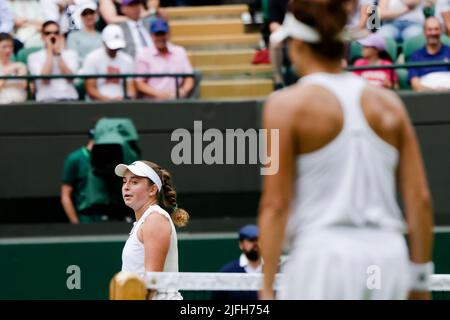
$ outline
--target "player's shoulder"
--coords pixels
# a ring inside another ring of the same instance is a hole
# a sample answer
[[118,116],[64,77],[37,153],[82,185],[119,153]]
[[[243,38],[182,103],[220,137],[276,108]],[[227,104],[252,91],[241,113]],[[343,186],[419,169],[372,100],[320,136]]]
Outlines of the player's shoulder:
[[281,117],[287,119],[293,119],[293,117],[309,110],[318,100],[317,98],[320,97],[324,89],[313,85],[308,85],[296,84],[277,91],[271,94],[267,99],[265,105],[265,114],[271,117]]
[[391,90],[374,86],[369,86],[369,85],[364,88],[362,95],[362,100],[373,102],[375,104],[384,111],[388,111],[393,112],[400,114],[405,113],[405,108],[404,104],[399,95],[395,92]]

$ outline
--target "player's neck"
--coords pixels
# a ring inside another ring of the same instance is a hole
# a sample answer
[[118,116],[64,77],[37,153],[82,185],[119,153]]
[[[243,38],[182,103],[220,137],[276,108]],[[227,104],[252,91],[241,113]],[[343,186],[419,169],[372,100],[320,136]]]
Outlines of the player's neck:
[[304,64],[303,68],[302,73],[304,76],[315,73],[341,73],[342,71],[342,65],[340,60],[334,61],[324,61],[312,60],[309,62]]
[[157,200],[152,200],[150,201],[144,205],[139,209],[135,211],[135,216],[137,222],[143,215],[149,207],[153,205],[157,205]]

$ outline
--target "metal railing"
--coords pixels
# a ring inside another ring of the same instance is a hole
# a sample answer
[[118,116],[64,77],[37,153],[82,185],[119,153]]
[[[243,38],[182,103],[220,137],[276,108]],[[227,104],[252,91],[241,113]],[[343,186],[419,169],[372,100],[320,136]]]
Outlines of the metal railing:
[[449,62],[443,61],[436,61],[434,62],[427,62],[405,63],[401,64],[383,65],[379,65],[357,66],[349,66],[345,68],[348,71],[368,70],[387,69],[400,69],[407,68],[405,69],[418,68],[430,67],[439,66],[449,66],[450,68],[450,60]]
[[180,99],[180,84],[178,80],[180,78],[194,78],[194,87],[191,91],[195,93],[199,91],[199,86],[202,77],[200,72],[195,71],[194,73],[172,73],[150,74],[135,73],[123,74],[63,74],[41,75],[10,75],[6,76],[0,75],[0,80],[27,80],[27,91],[28,97],[31,97],[31,87],[30,83],[35,80],[66,79],[80,79],[82,80],[96,78],[115,78],[124,79],[123,84],[122,82],[124,93],[124,100],[129,99],[128,93],[127,82],[127,78],[159,78],[170,77],[175,78],[175,95],[176,99]]

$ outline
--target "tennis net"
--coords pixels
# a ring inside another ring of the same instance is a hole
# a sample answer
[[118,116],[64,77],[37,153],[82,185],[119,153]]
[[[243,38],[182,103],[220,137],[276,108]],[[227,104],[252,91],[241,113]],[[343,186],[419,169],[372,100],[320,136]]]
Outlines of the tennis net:
[[[136,282],[140,282],[142,290],[150,289],[154,289],[158,291],[169,292],[179,291],[185,300],[211,300],[215,298],[217,292],[229,291],[240,292],[258,291],[261,287],[263,278],[261,274],[235,273],[210,273],[188,272],[171,273],[169,272],[147,272],[144,281],[140,281],[137,277],[131,274],[118,273],[121,283],[116,281],[116,285],[113,287],[113,280],[111,283],[110,291],[118,292],[117,288],[121,286],[120,290],[126,292],[122,297],[130,296],[130,290],[137,291]],[[435,300],[450,300],[450,274],[433,274],[430,279],[430,290]],[[274,290],[279,290],[283,275],[278,273],[275,279]],[[125,285],[125,281],[130,279],[134,283],[127,289]]]

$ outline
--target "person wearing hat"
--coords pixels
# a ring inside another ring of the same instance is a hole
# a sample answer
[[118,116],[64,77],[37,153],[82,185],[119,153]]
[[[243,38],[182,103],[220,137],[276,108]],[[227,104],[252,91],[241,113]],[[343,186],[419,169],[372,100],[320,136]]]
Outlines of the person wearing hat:
[[[262,273],[263,262],[261,256],[258,242],[259,234],[259,230],[257,226],[253,224],[249,224],[242,227],[239,231],[239,249],[241,250],[241,254],[238,259],[233,260],[222,267],[219,272],[244,273]],[[257,300],[257,291],[215,291],[212,297],[215,300]]]
[[[354,66],[360,67],[365,66],[382,65],[392,65],[392,61],[389,55],[386,51],[386,46],[384,38],[379,33],[371,33],[369,36],[358,41],[362,46],[362,58],[355,60]],[[398,89],[398,77],[394,69],[379,69],[375,70],[358,70],[353,72],[361,77],[371,84],[380,87]]]
[[[135,72],[144,74],[159,73],[193,73],[193,69],[191,65],[186,51],[183,47],[172,44],[169,40],[170,36],[168,23],[163,19],[158,18],[152,22],[150,29],[153,45],[142,50],[136,56]],[[165,77],[163,78],[140,78],[136,79],[136,84],[138,92],[142,95],[147,98],[164,100],[167,99],[174,99],[176,96],[176,81],[174,77]],[[191,92],[194,86],[194,79],[190,77],[178,78],[178,96],[181,98],[187,98]]]
[[[133,58],[121,50],[126,46],[122,29],[117,25],[111,24],[104,28],[102,32],[102,36],[103,46],[93,51],[86,58],[82,70],[82,74],[128,74],[133,72]],[[90,99],[102,101],[115,100],[119,101],[125,99],[123,84],[124,79],[120,78],[100,78],[85,79],[85,87]],[[128,98],[133,98],[135,94],[134,84],[132,79],[127,79],[127,92]]]
[[91,0],[84,0],[77,5],[77,12],[79,12],[82,24],[82,28],[79,30],[71,31],[67,38],[67,48],[77,51],[80,64],[82,64],[87,54],[102,46],[101,34],[95,29],[95,24],[97,20],[97,3]]
[[[178,272],[178,259],[177,232],[174,226],[181,227],[186,225],[189,219],[189,215],[185,210],[178,207],[177,200],[177,194],[171,182],[171,173],[152,162],[140,160],[129,165],[121,164],[117,165],[115,169],[116,176],[122,177],[122,194],[125,205],[134,210],[136,220],[123,249],[122,256],[122,271],[130,272],[144,279],[146,272]],[[182,300],[180,293],[174,288],[168,288],[164,290],[149,291],[146,299],[165,300]],[[170,215],[166,210],[171,211]]]

